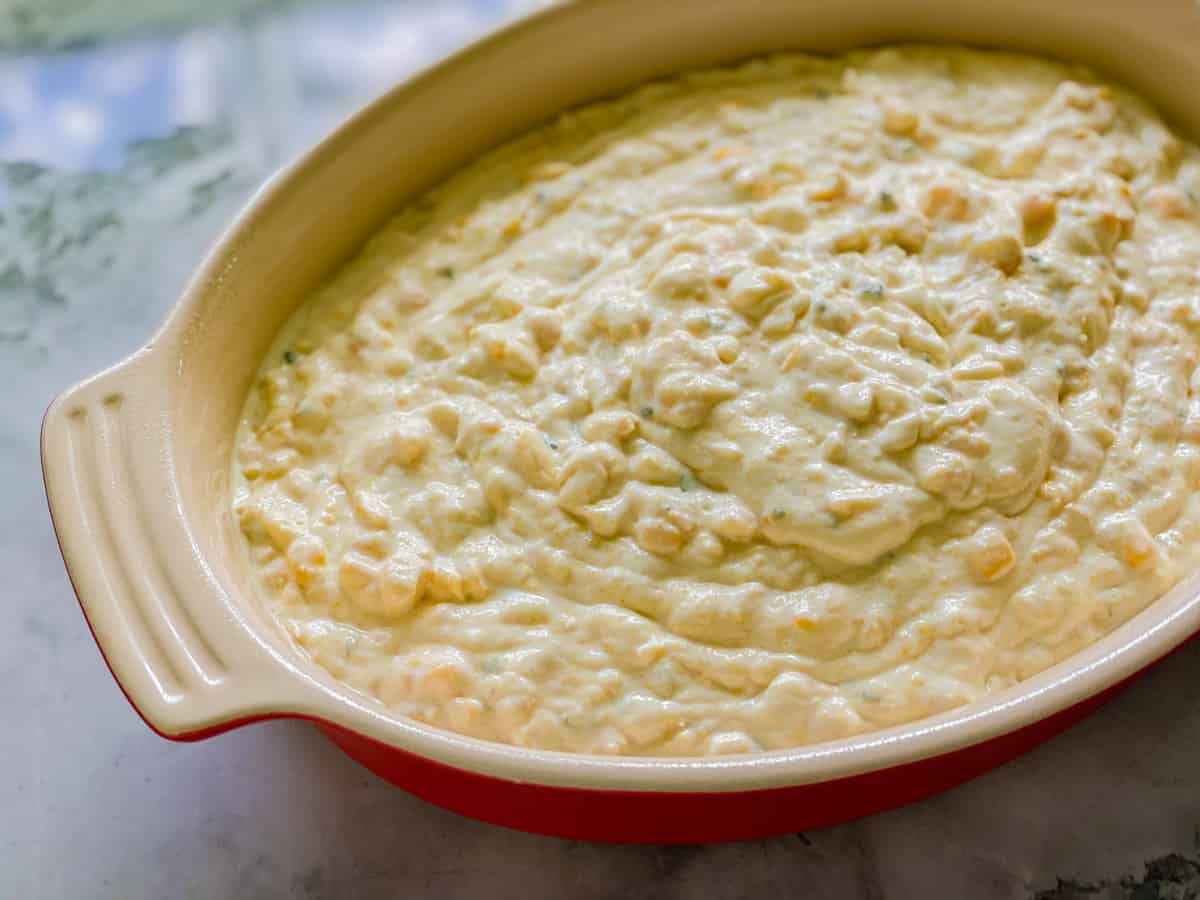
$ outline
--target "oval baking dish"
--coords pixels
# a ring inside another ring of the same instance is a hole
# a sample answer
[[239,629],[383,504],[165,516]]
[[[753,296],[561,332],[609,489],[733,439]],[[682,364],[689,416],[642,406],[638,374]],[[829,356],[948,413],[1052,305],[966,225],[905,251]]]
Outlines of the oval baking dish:
[[161,331],[139,353],[61,395],[46,413],[41,446],[48,499],[67,568],[96,641],[127,698],[151,728],[172,740],[194,740],[267,717],[309,718],[342,749],[381,776],[432,802],[485,821],[586,840],[688,842],[746,838],[831,824],[910,801],[966,780],[1031,748],[1094,709],[1128,680],[1200,631],[1200,577],[1192,577],[1091,648],[988,700],[903,726],[820,746],[726,758],[613,758],[528,750],[471,739],[392,715],[306,660],[257,602],[229,509],[229,458],[239,413],[262,356],[294,308],[408,198],[487,149],[556,112],[669,73],[782,49],[825,51],[906,41],[963,43],[1038,52],[1088,63],[1142,91],[1185,132],[1200,135],[1200,102],[1188,87],[1200,84],[1200,8],[1188,0],[1159,0],[1139,5],[1019,0],[1003,5],[945,0],[906,0],[881,6],[866,0],[766,0],[738,5],[716,0],[600,0],[555,6],[499,32],[389,92],[263,188],[210,254]]

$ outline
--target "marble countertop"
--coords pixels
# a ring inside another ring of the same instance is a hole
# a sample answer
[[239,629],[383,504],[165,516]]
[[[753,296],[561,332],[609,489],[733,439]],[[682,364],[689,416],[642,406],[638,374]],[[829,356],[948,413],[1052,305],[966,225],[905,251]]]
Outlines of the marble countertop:
[[151,733],[126,704],[92,643],[66,578],[46,512],[36,445],[40,415],[54,393],[132,350],[150,334],[206,244],[263,176],[392,79],[530,4],[497,0],[357,4],[335,6],[220,2],[229,18],[47,54],[15,49],[0,56],[0,429],[0,703],[6,718],[0,745],[0,897],[29,898],[592,898],[853,897],[876,898],[1200,898],[1200,644],[1183,649],[1079,727],[1019,761],[934,799],[842,827],[737,845],[671,848],[590,845],[520,834],[458,818],[394,789],[349,761],[307,724],[264,723],[193,745],[170,744]]

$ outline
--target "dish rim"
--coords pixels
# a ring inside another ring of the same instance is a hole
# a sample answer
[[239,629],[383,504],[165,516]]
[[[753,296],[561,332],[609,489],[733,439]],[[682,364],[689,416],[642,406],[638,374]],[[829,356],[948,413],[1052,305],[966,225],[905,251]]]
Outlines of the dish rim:
[[[189,345],[185,339],[193,311],[203,306],[211,285],[235,262],[247,233],[269,220],[273,203],[302,190],[306,177],[390,114],[408,94],[421,91],[441,74],[573,13],[577,3],[557,3],[510,23],[403,80],[356,112],[303,155],[266,179],[213,245],[152,337],[128,358],[65,392],[52,403],[44,416],[41,439],[43,472],[56,534],[84,615],[114,678],[138,713],[156,733],[175,740],[193,740],[264,718],[297,717],[325,722],[434,761],[494,777],[564,787],[629,791],[722,792],[810,784],[893,767],[952,752],[1025,727],[1074,706],[1134,675],[1176,649],[1200,629],[1200,573],[1189,578],[1101,640],[1014,687],[941,714],[834,742],[728,757],[613,757],[529,749],[469,737],[373,708],[379,703],[326,676],[312,660],[302,670],[277,653],[269,653],[277,667],[270,685],[276,696],[256,712],[198,721],[180,731],[164,727],[118,674],[109,654],[120,653],[97,631],[72,565],[82,551],[78,522],[68,522],[54,510],[68,507],[56,482],[62,481],[62,466],[51,445],[81,393],[102,393],[115,376],[147,375]],[[226,602],[248,603],[227,589]],[[240,626],[253,630],[253,622],[242,616]],[[181,508],[184,529],[191,528]]]

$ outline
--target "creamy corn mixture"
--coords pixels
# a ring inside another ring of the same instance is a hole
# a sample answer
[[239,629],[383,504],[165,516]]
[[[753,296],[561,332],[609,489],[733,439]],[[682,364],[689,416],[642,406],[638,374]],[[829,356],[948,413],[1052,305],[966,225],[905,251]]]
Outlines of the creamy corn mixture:
[[1166,591],[1198,562],[1200,543],[1200,151],[1176,137],[1142,101],[1077,69],[1029,58],[952,49],[885,49],[830,60],[793,55],[680,77],[567,115],[481,159],[403,211],[295,317],[272,352],[248,401],[235,453],[234,511],[274,615],[317,664],[395,711],[451,730],[523,746],[611,754],[701,755],[746,752],[835,739],[928,716],[1012,685],[1097,640]]

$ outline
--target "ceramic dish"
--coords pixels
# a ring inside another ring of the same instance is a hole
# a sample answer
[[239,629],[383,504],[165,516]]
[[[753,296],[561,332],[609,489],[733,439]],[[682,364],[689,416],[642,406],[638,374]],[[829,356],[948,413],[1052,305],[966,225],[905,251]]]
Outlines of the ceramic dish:
[[738,5],[716,0],[601,0],[556,6],[499,32],[387,93],[263,188],[210,254],[161,331],[138,354],[59,396],[45,416],[42,451],[48,498],[67,567],[93,634],[123,692],[151,728],[172,740],[194,740],[268,717],[309,718],[347,753],[392,782],[445,807],[495,823],[580,839],[689,842],[745,838],[830,824],[909,801],[961,782],[1025,751],[1088,713],[1129,679],[1200,631],[1200,577],[1193,577],[1089,649],[1007,691],[939,716],[836,743],[727,758],[610,758],[527,750],[470,739],[391,715],[306,660],[257,601],[228,509],[230,448],[244,396],[271,340],[297,304],[407,198],[493,145],[556,112],[672,72],[782,49],[825,51],[904,41],[967,43],[1037,52],[1088,63],[1143,92],[1186,134],[1200,135],[1200,102],[1189,87],[1200,83],[1200,9],[1189,0],[1125,4],[901,0],[881,6],[868,0],[766,0]]

